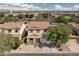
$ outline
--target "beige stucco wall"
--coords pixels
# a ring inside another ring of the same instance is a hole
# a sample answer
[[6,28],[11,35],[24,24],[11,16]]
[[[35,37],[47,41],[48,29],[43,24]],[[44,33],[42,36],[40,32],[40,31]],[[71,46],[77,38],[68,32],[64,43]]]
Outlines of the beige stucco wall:
[[36,34],[41,35],[44,33],[44,30],[39,30],[39,32],[36,31],[38,30],[33,30],[31,33],[29,29],[28,31],[28,35]]
[[4,30],[4,34],[5,32],[7,35],[8,31],[9,30]]
[[2,32],[2,29],[0,29],[0,32]]
[[[10,33],[7,28],[6,30],[5,28],[4,33],[7,34],[19,34],[20,32],[20,30],[18,29],[12,29]],[[0,32],[2,32],[2,29],[0,29]],[[15,30],[18,30],[18,32],[15,32]]]
[[15,32],[16,29],[12,29],[14,30],[11,30],[10,34],[19,34],[20,32],[20,30],[17,31],[19,32]]

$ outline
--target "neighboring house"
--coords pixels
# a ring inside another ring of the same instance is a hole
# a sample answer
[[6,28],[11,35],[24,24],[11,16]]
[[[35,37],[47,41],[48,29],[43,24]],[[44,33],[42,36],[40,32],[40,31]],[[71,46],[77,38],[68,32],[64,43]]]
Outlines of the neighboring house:
[[75,35],[79,36],[79,24],[72,22],[67,25],[73,30],[73,31]]
[[19,37],[20,35],[20,29],[22,25],[22,23],[18,22],[13,23],[15,22],[7,22],[9,23],[0,24],[0,32],[4,32],[6,34],[10,34],[14,37]]
[[79,24],[72,22],[70,23],[68,23],[68,25],[72,30],[73,32],[71,36],[70,37],[71,40],[70,41],[71,43],[75,43],[79,44]]

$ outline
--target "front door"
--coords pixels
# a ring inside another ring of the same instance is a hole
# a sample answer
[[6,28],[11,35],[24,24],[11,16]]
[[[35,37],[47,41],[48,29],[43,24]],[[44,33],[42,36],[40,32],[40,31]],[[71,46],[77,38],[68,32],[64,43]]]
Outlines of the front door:
[[30,38],[30,42],[32,45],[33,41],[33,38]]

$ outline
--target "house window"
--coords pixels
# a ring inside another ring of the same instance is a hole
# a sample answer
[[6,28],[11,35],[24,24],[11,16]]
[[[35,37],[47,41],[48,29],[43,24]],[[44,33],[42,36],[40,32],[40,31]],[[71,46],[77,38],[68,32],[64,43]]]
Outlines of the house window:
[[8,32],[11,32],[11,29],[8,29]]
[[38,32],[40,32],[39,28],[37,31]]
[[46,28],[44,31],[45,32],[47,32]]
[[30,32],[33,32],[33,30],[30,30]]
[[15,30],[15,32],[18,32],[18,30]]
[[2,29],[2,32],[4,32],[4,29]]

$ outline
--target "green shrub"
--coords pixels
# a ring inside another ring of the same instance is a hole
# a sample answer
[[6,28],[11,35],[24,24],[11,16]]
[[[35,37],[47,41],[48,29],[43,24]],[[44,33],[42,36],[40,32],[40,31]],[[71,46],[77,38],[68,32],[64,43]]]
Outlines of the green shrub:
[[73,17],[68,20],[71,22],[79,23],[79,18],[77,18]]
[[65,24],[69,23],[69,19],[67,19],[64,15],[60,15],[57,19],[60,23],[64,23]]
[[13,49],[17,49],[23,42],[23,41],[17,38],[14,38],[14,45]]
[[24,43],[22,41],[17,38],[13,38],[12,36],[8,34],[0,33],[0,54],[4,53],[4,52],[12,50],[10,49],[15,49],[19,47],[20,45],[20,44]]

